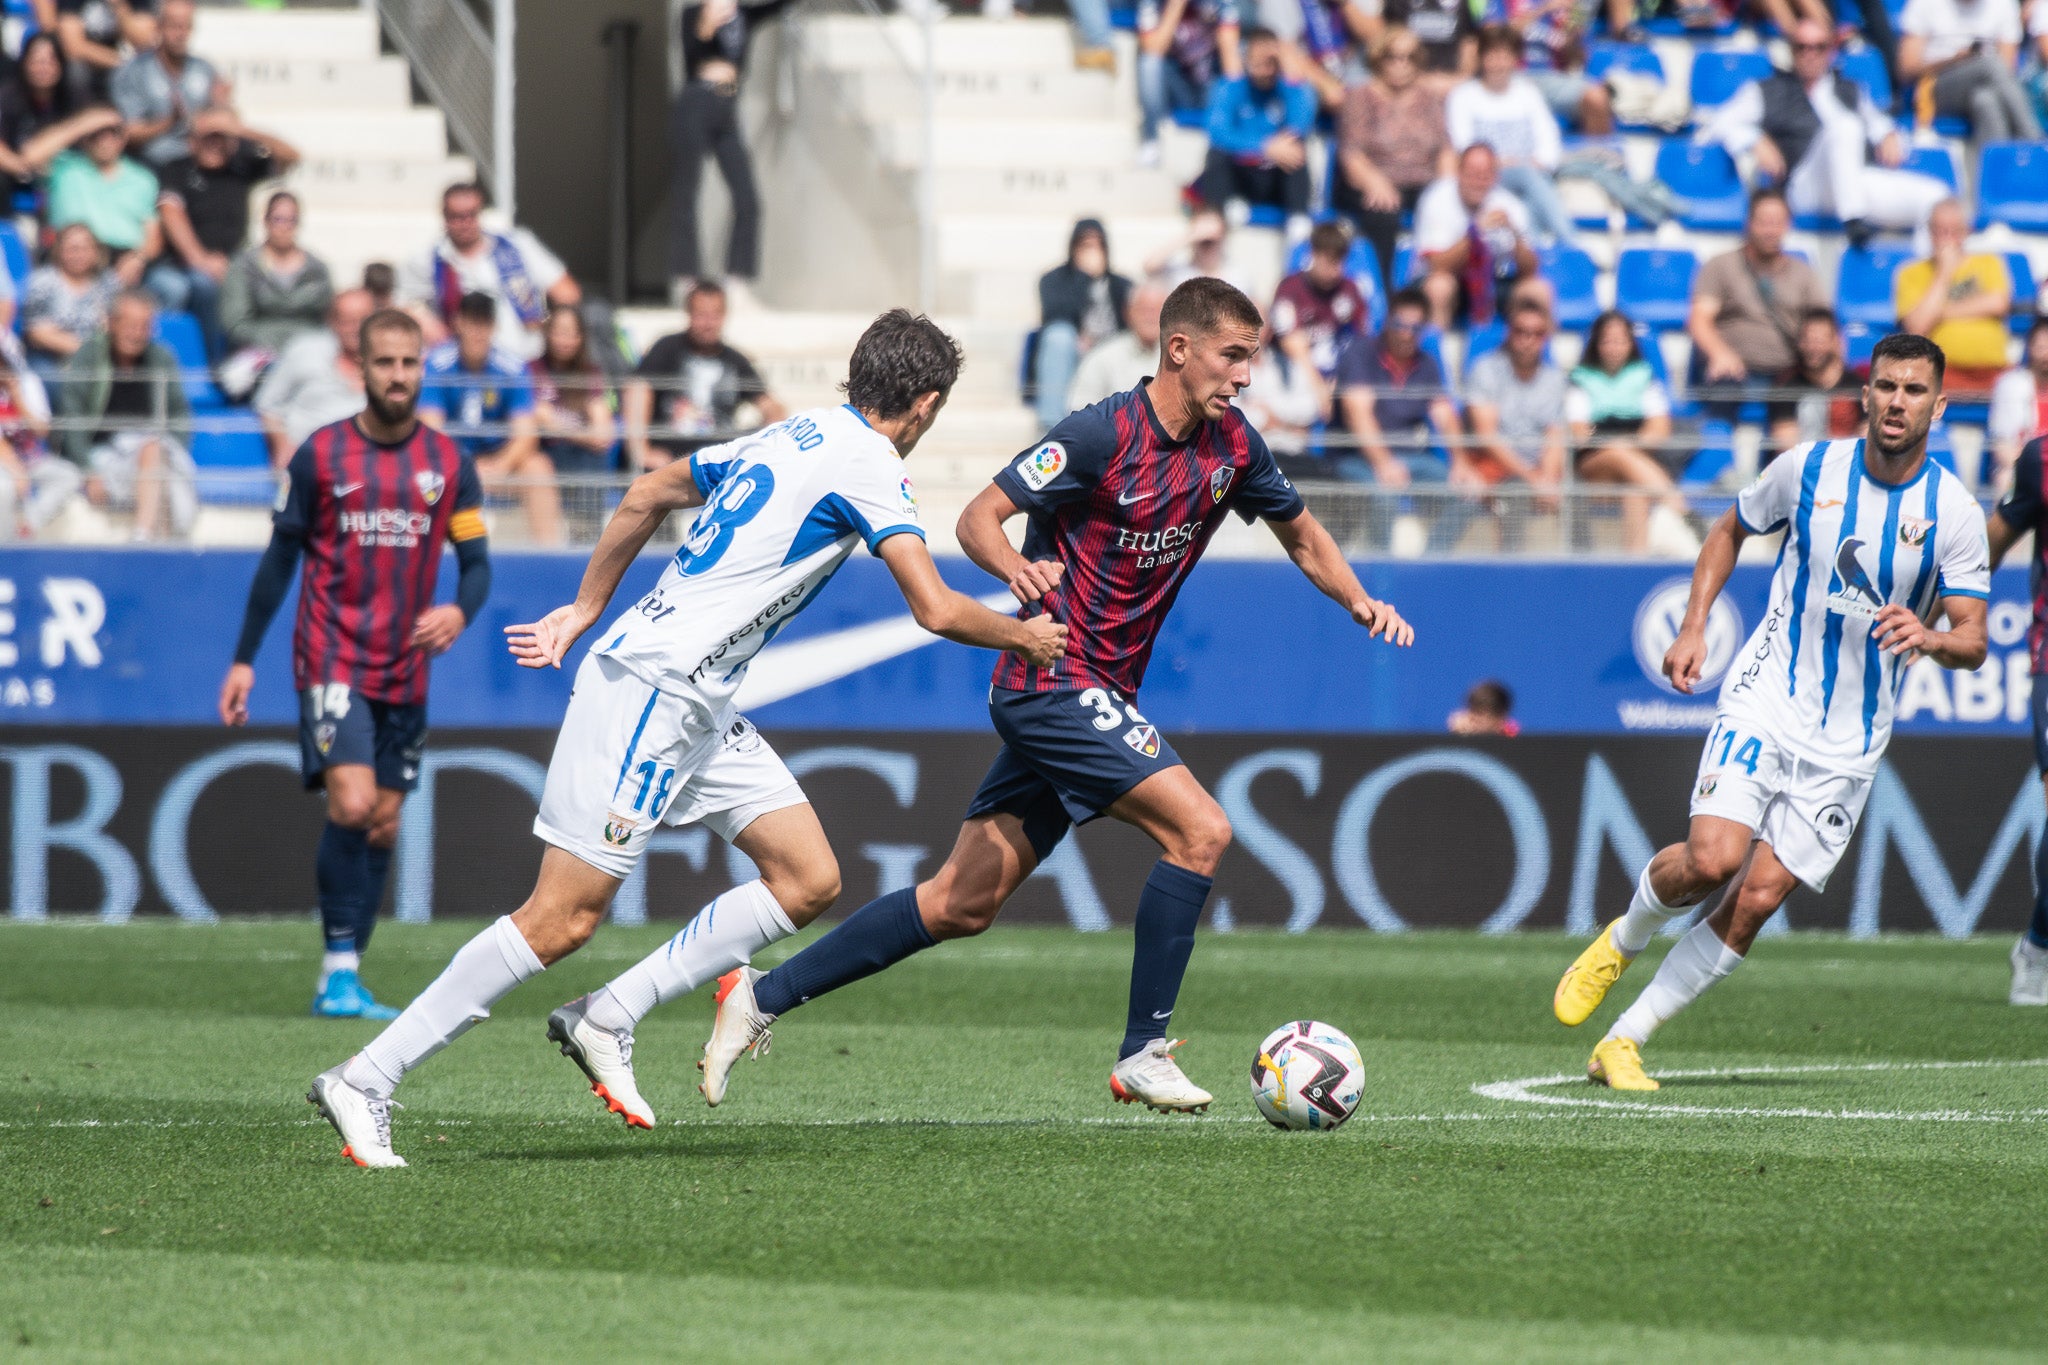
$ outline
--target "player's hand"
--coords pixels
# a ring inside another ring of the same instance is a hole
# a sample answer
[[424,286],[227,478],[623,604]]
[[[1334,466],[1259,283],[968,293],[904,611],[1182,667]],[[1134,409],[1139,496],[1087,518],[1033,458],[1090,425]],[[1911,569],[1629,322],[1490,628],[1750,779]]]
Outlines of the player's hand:
[[1872,621],[1872,638],[1879,648],[1908,662],[1920,654],[1927,652],[1934,643],[1936,633],[1906,606],[1894,603],[1883,608]]
[[1009,579],[1008,586],[1021,604],[1029,605],[1040,600],[1056,586],[1064,572],[1064,565],[1056,561],[1028,561]]
[[223,724],[232,727],[244,726],[248,719],[248,698],[253,687],[254,673],[250,665],[235,662],[229,669],[219,696],[219,713]]
[[431,656],[446,652],[468,623],[460,608],[451,604],[442,604],[431,608],[418,617],[412,637],[412,646]]
[[1370,637],[1381,639],[1398,647],[1407,647],[1413,643],[1414,630],[1400,615],[1391,603],[1375,600],[1368,597],[1353,606],[1351,610],[1354,621],[1368,629]]
[[1707,651],[1704,630],[1682,629],[1667,653],[1663,662],[1663,673],[1680,694],[1691,695],[1702,675]]
[[1064,655],[1068,628],[1054,621],[1049,616],[1039,615],[1023,622],[1027,638],[1026,644],[1014,651],[1034,666],[1040,668],[1048,667]]
[[593,618],[572,603],[550,613],[539,622],[506,626],[505,631],[508,647],[520,666],[536,669],[551,667],[559,669],[563,658],[576,641],[593,623]]

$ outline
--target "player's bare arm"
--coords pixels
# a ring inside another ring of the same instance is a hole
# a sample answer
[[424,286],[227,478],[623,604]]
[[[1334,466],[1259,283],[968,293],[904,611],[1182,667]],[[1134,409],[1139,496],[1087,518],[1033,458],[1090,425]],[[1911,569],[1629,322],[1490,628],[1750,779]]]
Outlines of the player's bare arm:
[[550,613],[539,622],[507,626],[508,647],[520,665],[529,668],[557,667],[575,641],[601,617],[629,566],[670,512],[698,506],[704,501],[689,460],[679,460],[635,478],[602,533],[589,561],[575,601]]
[[1903,605],[1894,603],[1883,608],[1872,623],[1872,636],[1879,648],[1895,656],[1925,656],[1947,669],[1973,670],[1983,665],[1988,649],[1988,602],[1978,598],[1952,595],[1939,600],[1951,626],[1947,631],[1936,630]]
[[1064,565],[1052,560],[1028,561],[1011,543],[1003,526],[1020,511],[999,485],[992,484],[984,488],[963,511],[956,527],[956,536],[964,553],[981,569],[1004,582],[1021,604],[1030,605],[1052,590],[1064,572]]
[[1732,507],[1713,524],[1696,560],[1686,614],[1677,637],[1664,658],[1662,671],[1679,693],[1691,695],[1702,675],[1707,655],[1706,628],[1710,610],[1733,572],[1741,544],[1749,537]]
[[1371,636],[1403,648],[1412,644],[1415,632],[1391,604],[1371,597],[1363,588],[1338,546],[1312,513],[1305,510],[1288,521],[1270,521],[1266,523],[1296,566],[1318,589],[1348,611],[1357,623],[1367,628]]
[[944,584],[925,544],[917,535],[901,534],[882,540],[876,553],[889,568],[920,627],[961,644],[1012,651],[1039,668],[1047,667],[1064,655],[1067,628],[1042,615],[1024,621],[997,613]]

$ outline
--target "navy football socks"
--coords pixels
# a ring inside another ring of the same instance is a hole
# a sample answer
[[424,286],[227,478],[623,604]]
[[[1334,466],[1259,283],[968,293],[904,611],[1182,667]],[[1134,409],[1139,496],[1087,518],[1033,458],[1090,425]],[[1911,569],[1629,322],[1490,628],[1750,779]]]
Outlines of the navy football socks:
[[871,975],[936,944],[919,915],[914,886],[889,893],[860,908],[828,934],[770,971],[754,984],[756,1003],[761,1012],[778,1016],[811,999]]
[[2044,838],[2036,848],[2034,863],[2035,896],[2031,920],[2027,932],[2027,938],[2036,948],[2048,949],[2048,838]]
[[387,876],[393,850],[370,844],[365,847],[366,879],[364,885],[364,896],[357,915],[355,935],[356,951],[360,954],[366,951],[383,901]]
[[1118,1059],[1129,1058],[1154,1040],[1164,1038],[1193,947],[1196,927],[1214,880],[1161,858],[1150,873],[1138,903],[1126,1033]]
[[347,829],[330,821],[323,828],[316,855],[316,882],[326,948],[330,952],[358,951],[359,909],[366,895],[369,875],[367,833],[361,829]]

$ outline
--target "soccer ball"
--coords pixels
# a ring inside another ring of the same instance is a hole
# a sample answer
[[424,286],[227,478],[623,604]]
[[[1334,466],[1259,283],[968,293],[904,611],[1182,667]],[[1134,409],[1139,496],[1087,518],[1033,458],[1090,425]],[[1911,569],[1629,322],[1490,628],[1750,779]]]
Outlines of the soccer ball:
[[1318,1021],[1293,1021],[1272,1032],[1261,1045],[1250,1070],[1253,1100],[1260,1113],[1276,1127],[1293,1130],[1327,1130],[1336,1128],[1352,1115],[1360,1100],[1364,1083],[1363,1060],[1351,1039],[1340,1030]]

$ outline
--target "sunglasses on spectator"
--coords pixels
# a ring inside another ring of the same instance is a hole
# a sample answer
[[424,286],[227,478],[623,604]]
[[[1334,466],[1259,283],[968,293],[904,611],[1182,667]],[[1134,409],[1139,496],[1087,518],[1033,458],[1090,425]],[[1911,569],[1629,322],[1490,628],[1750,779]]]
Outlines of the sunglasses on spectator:
[[299,221],[299,216],[295,213],[274,213],[265,216],[265,221],[270,224],[282,226],[287,225],[296,225]]
[[1794,53],[1811,52],[1830,52],[1834,50],[1834,44],[1830,42],[1806,43],[1796,43],[1791,44],[1791,49]]
[[451,210],[444,210],[444,221],[467,221],[474,220],[480,217],[480,210],[476,209],[461,211]]

